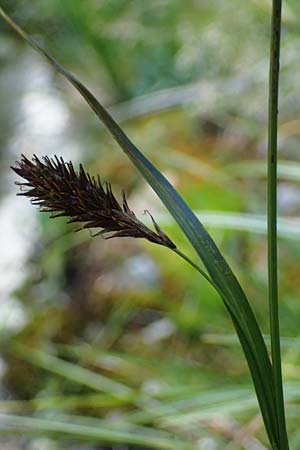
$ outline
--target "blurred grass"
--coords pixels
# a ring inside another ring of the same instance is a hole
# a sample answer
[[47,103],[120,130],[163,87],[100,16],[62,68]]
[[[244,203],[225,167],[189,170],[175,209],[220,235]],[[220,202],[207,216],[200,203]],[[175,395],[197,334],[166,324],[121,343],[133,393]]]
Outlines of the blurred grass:
[[[102,430],[111,431],[111,422],[146,425],[154,433],[169,432],[164,448],[172,448],[174,438],[189,443],[191,448],[242,449],[265,448],[265,438],[260,421],[256,422],[257,405],[249,390],[249,381],[240,351],[233,343],[231,325],[212,289],[183,263],[143,242],[109,242],[90,238],[88,232],[73,234],[63,221],[49,221],[47,215],[38,215],[40,235],[33,237],[32,253],[25,258],[29,277],[14,292],[28,316],[27,323],[18,330],[3,329],[2,357],[5,362],[2,400],[3,422],[12,425],[11,437],[18,430],[50,436],[47,446],[56,441],[59,448],[72,448],[72,444],[60,439],[74,433],[59,415],[68,414],[67,422],[78,424],[78,441],[95,431],[94,442],[105,440],[98,423],[85,423],[82,416],[104,421]],[[237,271],[266,334],[266,251],[264,234],[266,108],[269,14],[270,2],[209,1],[205,2],[154,1],[150,4],[116,0],[103,2],[10,0],[0,3],[4,8],[66,65],[98,92],[133,139],[175,184],[209,229]],[[49,144],[39,139],[40,129],[23,131],[24,115],[15,113],[29,92],[39,93],[40,85],[26,76],[27,67],[36,65],[41,72],[45,69],[1,23],[1,128],[1,172],[10,183],[1,181],[2,196],[13,182],[6,171],[18,154],[25,150],[29,156],[38,144],[41,155],[47,147],[64,156],[77,143],[80,150],[75,159],[84,160],[91,171],[113,181],[117,191],[124,187],[128,193],[131,206],[140,211],[149,209],[177,242],[187,248],[184,239],[138,176],[71,91],[49,72],[48,91],[65,104],[69,113],[63,141],[58,144],[50,134]],[[282,222],[280,246],[280,266],[283,354],[291,445],[294,450],[299,448],[297,409],[299,405],[299,274],[299,135],[298,131],[300,82],[298,57],[300,8],[297,0],[285,1],[282,60],[280,136],[279,201]],[[133,447],[136,431],[132,428],[118,440]],[[17,414],[32,412],[26,424],[23,416],[7,416],[8,411]],[[123,386],[125,395],[119,395],[116,386]],[[16,352],[17,345],[26,346],[26,351]]]

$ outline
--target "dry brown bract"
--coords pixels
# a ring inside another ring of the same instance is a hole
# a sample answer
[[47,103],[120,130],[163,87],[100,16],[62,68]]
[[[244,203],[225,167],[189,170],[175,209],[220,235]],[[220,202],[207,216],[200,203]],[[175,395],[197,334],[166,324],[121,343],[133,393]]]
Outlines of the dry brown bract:
[[69,218],[69,222],[79,222],[83,224],[80,228],[102,228],[97,234],[104,234],[106,238],[123,237],[145,238],[149,241],[173,249],[177,248],[174,244],[159,227],[151,216],[155,230],[155,233],[140,221],[129,207],[124,192],[121,206],[113,194],[109,183],[102,184],[99,176],[95,178],[86,173],[80,164],[79,173],[75,171],[72,162],[67,162],[56,156],[52,159],[46,156],[42,161],[35,155],[31,161],[22,154],[21,162],[16,162],[16,166],[12,168],[17,174],[26,180],[26,182],[16,182],[24,191],[18,194],[31,198],[32,204],[38,205],[41,211],[52,212],[52,218],[64,216]]

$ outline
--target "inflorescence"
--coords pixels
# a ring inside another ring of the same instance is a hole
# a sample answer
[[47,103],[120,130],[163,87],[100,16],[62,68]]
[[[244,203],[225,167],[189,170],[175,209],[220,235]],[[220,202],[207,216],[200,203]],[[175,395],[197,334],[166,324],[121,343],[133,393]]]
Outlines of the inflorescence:
[[16,166],[12,168],[17,174],[26,180],[26,182],[16,182],[23,191],[17,194],[31,198],[31,203],[39,206],[41,211],[52,212],[51,217],[69,217],[68,223],[81,223],[79,230],[86,228],[101,228],[96,234],[100,234],[107,238],[122,237],[144,238],[151,242],[173,249],[177,247],[160,228],[151,216],[155,232],[150,229],[137,218],[135,213],[129,208],[124,191],[121,205],[113,194],[110,183],[102,183],[99,176],[96,178],[86,173],[81,164],[77,173],[74,168],[72,162],[67,162],[56,156],[54,158],[44,157],[42,162],[35,154],[31,161],[23,155],[21,160],[16,162]]

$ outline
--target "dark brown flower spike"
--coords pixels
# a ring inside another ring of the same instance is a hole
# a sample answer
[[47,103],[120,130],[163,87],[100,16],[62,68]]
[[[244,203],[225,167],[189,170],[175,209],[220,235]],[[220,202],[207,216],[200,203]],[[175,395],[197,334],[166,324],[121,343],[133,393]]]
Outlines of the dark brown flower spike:
[[96,234],[105,235],[106,238],[123,237],[145,238],[149,241],[173,249],[177,248],[174,244],[165,234],[150,215],[156,232],[150,229],[140,221],[129,207],[123,191],[122,206],[116,199],[109,183],[102,184],[100,177],[91,177],[80,164],[79,172],[75,171],[72,162],[67,162],[56,156],[52,159],[46,156],[42,161],[35,155],[31,161],[22,154],[21,162],[16,162],[16,166],[11,168],[27,182],[15,182],[25,190],[17,195],[30,197],[32,204],[38,205],[41,211],[52,212],[52,218],[65,216],[69,218],[68,223],[77,222],[82,223],[80,230],[86,228],[101,228]]

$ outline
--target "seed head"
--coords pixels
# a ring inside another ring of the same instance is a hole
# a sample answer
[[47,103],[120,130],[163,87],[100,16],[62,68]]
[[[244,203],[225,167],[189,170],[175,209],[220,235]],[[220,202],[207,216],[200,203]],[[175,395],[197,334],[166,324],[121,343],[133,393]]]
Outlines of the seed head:
[[11,169],[27,181],[15,183],[23,189],[18,195],[31,198],[31,203],[40,207],[40,212],[52,212],[51,218],[64,216],[69,218],[68,223],[81,223],[79,230],[86,228],[101,228],[96,234],[103,234],[106,238],[123,237],[145,238],[149,241],[173,249],[177,248],[171,240],[160,228],[151,216],[155,231],[150,229],[138,219],[133,211],[129,208],[124,191],[121,205],[113,194],[110,183],[102,183],[99,176],[96,178],[86,173],[81,164],[77,173],[74,168],[72,162],[67,162],[56,156],[54,158],[44,157],[42,161],[35,155],[31,161],[22,154],[21,160],[16,162],[16,166]]

